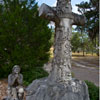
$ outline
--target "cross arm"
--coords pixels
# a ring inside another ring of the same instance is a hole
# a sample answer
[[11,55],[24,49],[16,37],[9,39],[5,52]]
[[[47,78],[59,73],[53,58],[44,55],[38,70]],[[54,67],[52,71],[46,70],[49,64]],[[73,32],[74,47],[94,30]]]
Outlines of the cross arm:
[[47,19],[50,21],[52,21],[56,23],[59,23],[59,19],[57,15],[56,14],[56,10],[55,12],[54,8],[47,6],[49,5],[44,4],[43,3],[39,9],[39,16]]
[[73,13],[72,12],[73,16],[73,25],[75,25],[84,26],[85,24],[85,17],[84,16]]

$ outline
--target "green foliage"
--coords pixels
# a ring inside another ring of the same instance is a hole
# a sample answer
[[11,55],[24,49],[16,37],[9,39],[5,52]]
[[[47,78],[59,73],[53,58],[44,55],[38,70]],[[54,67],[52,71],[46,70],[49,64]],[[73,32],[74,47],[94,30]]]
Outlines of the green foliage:
[[88,81],[86,81],[86,83],[88,86],[89,92],[90,100],[99,100],[99,87],[96,86],[92,83]]
[[34,0],[21,0],[4,0],[4,5],[0,5],[0,46],[0,78],[7,77],[10,72],[11,74],[11,70],[13,66],[13,65],[17,64],[21,66],[22,72],[24,76],[24,80],[31,82],[34,79],[42,77],[46,75],[47,77],[47,73],[41,68],[45,62],[46,63],[49,59],[49,50],[51,46],[50,40],[52,35],[51,31],[48,27],[48,22],[42,19],[38,16],[38,9],[37,5]]
[[81,31],[79,29],[77,33],[75,30],[74,31],[73,29],[71,42],[72,46],[72,51],[74,52],[78,51],[78,52],[82,51],[86,52],[84,51],[89,52],[89,49],[91,51],[89,47],[90,43],[92,43],[89,38],[87,34],[79,32]]
[[55,29],[53,28],[51,28],[52,32],[51,40],[52,46],[54,42],[54,38],[55,36],[54,37],[55,33]]
[[72,32],[72,40],[71,38],[72,50],[74,52],[76,52],[81,45],[81,40],[78,32]]
[[[98,48],[99,43],[98,43],[98,37],[95,37],[95,40],[93,40],[91,41],[91,38],[88,36],[87,32],[85,31],[85,27],[82,26],[77,26],[75,29],[73,29],[72,40],[74,42],[72,44],[74,43],[74,45],[71,46],[74,46],[74,48],[77,47],[76,51],[78,49],[78,51],[83,51],[83,56],[85,51],[86,53],[92,53],[93,56],[93,53],[97,53],[97,56],[99,52],[98,52],[100,50]],[[73,36],[75,36],[76,33],[79,34],[77,36],[78,39],[75,39],[75,37],[73,38]],[[80,45],[77,45],[78,42],[79,41],[79,43]],[[76,43],[76,40],[79,40]],[[73,50],[73,47],[72,50]],[[75,31],[77,31],[75,32]],[[80,40],[79,39],[80,39]]]
[[24,85],[27,86],[34,80],[40,78],[48,76],[48,73],[43,70],[43,68],[33,68],[35,69],[31,72],[29,71],[28,73],[28,70],[26,74],[26,72],[23,72],[25,78],[24,81]]
[[85,30],[89,35],[91,39],[94,39],[97,35],[98,37],[99,31],[99,0],[91,0],[88,2],[84,2],[84,1],[79,4],[77,4],[78,8],[78,11],[84,15],[85,15],[86,19]]
[[78,6],[78,11],[83,15],[84,15],[86,20],[85,21],[85,26],[80,26],[82,27],[78,26],[78,30],[80,27],[80,29],[83,33],[84,30],[84,33],[88,34],[88,35],[92,41],[92,47],[91,45],[92,49],[91,47],[92,51],[92,55],[94,51],[96,53],[97,53],[98,56],[99,54],[99,48],[98,50],[99,44],[99,0],[89,0],[89,2],[84,2],[84,1],[79,4],[75,5]]

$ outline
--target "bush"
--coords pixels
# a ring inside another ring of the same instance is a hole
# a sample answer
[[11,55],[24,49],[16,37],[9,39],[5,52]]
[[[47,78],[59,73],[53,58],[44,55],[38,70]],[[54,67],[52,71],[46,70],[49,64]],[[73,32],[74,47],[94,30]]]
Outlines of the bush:
[[48,21],[45,20],[39,17],[38,10],[37,10],[38,8],[37,3],[34,1],[36,0],[4,0],[4,4],[2,5],[0,5],[0,78],[7,78],[8,74],[10,74],[12,70],[12,67],[17,64],[17,65],[21,66],[22,74],[24,75],[24,79],[25,81],[30,83],[33,80],[37,78],[40,78],[44,76],[47,76],[47,74],[44,70],[43,72],[42,66],[44,65],[44,63],[48,62],[50,54],[49,53],[49,52],[51,45],[51,41],[50,43],[52,32],[51,33],[51,29],[48,28]]
[[46,72],[41,68],[37,69],[38,68],[34,68],[34,70],[33,70],[30,72],[31,71],[27,72],[27,75],[26,72],[23,72],[24,76],[24,85],[27,86],[33,81],[36,79],[37,79],[48,76],[48,73]]
[[90,100],[99,100],[99,87],[98,87],[91,82],[87,81],[86,80],[86,84],[88,85],[89,94],[90,98]]

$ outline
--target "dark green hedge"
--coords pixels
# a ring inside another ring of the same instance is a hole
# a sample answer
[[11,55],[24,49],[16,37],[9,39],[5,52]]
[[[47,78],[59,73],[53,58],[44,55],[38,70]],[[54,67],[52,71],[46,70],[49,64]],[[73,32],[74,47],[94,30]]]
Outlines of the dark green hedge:
[[36,2],[34,1],[36,0],[5,0],[4,4],[2,6],[0,3],[0,78],[7,78],[8,76],[11,72],[14,65],[20,65],[22,71],[21,73],[23,74],[24,78],[25,81],[30,82],[35,79],[38,78],[45,76],[47,76],[47,74],[42,68],[43,64],[48,62],[50,54],[49,55],[49,51],[51,46],[51,38],[52,34],[51,30],[48,26],[48,24],[49,22],[39,17],[38,11],[38,7]]

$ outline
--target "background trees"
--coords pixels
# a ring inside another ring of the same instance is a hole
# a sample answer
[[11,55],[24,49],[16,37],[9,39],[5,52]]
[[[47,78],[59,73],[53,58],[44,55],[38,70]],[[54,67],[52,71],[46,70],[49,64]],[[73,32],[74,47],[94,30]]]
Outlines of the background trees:
[[0,78],[7,77],[7,76],[11,71],[11,67],[12,69],[13,65],[18,64],[20,65],[22,69],[22,73],[24,74],[24,79],[28,81],[29,82],[36,78],[38,78],[48,74],[46,74],[41,67],[42,67],[44,63],[46,63],[49,59],[49,50],[51,46],[50,40],[52,35],[51,31],[48,27],[48,22],[42,19],[38,16],[38,7],[35,1],[33,0],[4,0],[4,4],[2,5],[0,5]]
[[[91,48],[92,54],[93,52],[97,53],[98,56],[99,54],[99,0],[91,0],[88,2],[84,2],[84,1],[79,4],[77,4],[78,8],[78,11],[85,16],[86,20],[85,26],[82,27],[78,26],[77,26],[76,30],[82,34],[86,33],[90,39],[89,40],[91,43],[91,45],[89,44]],[[90,40],[91,38],[91,42]],[[84,48],[84,45],[83,46]]]
[[79,4],[77,4],[79,12],[80,12],[85,15],[86,19],[85,29],[88,33],[88,34],[92,40],[93,39],[97,37],[95,36],[98,36],[99,32],[99,0],[90,0],[88,4],[88,2],[82,2]]
[[71,42],[72,46],[72,51],[75,52],[79,52],[77,53],[82,52],[83,52],[83,56],[84,56],[89,53],[90,54],[94,55],[92,54],[97,53],[97,50],[94,43],[93,44],[93,40],[92,42],[91,40],[88,35],[89,34],[87,34],[82,30],[80,29],[83,27],[78,27],[75,29],[73,29]]
[[72,51],[74,52],[78,51],[79,47],[80,49],[81,43],[80,34],[77,32],[72,32],[72,37],[71,41],[72,47]]

